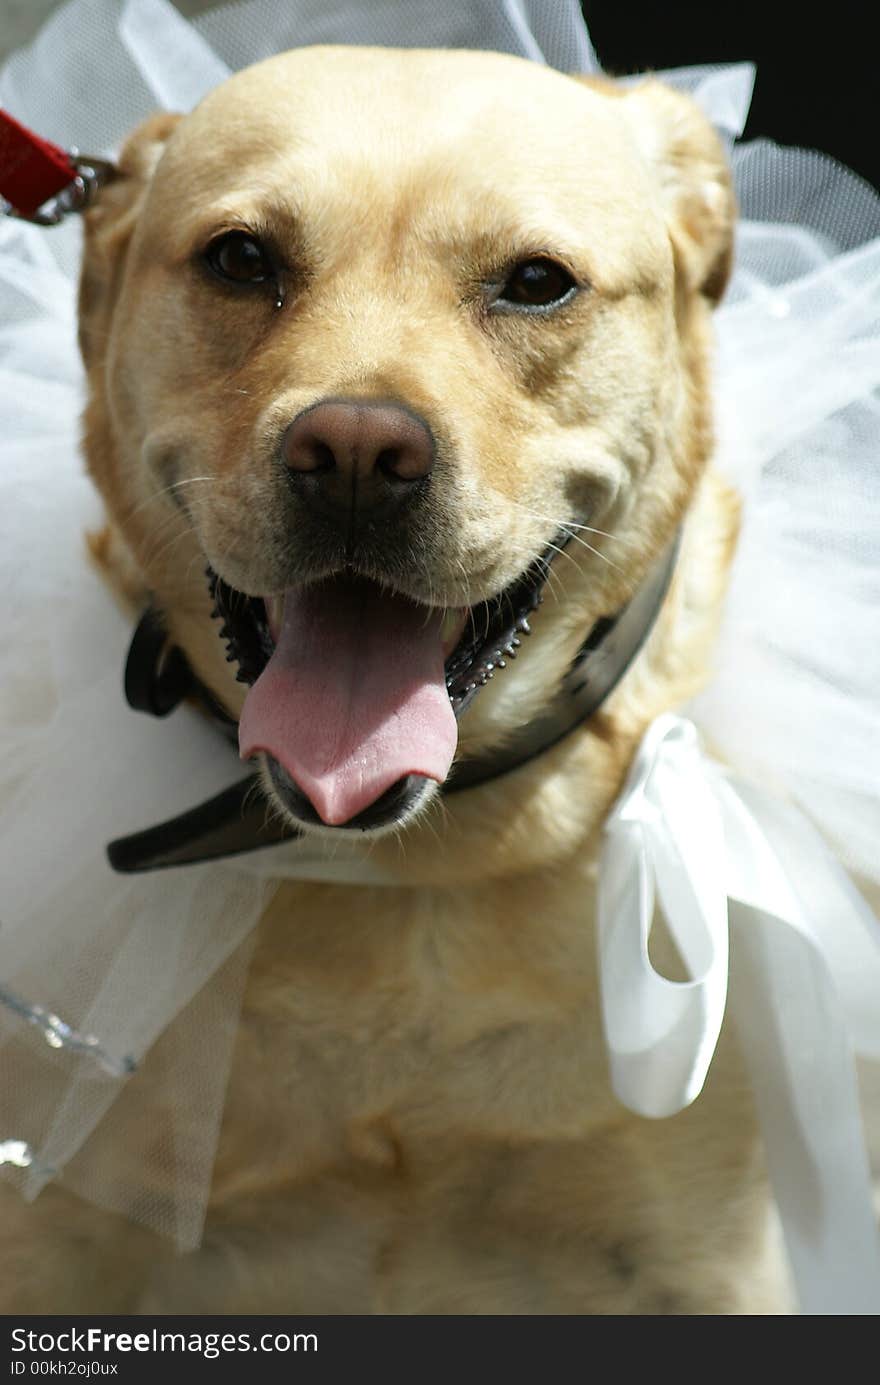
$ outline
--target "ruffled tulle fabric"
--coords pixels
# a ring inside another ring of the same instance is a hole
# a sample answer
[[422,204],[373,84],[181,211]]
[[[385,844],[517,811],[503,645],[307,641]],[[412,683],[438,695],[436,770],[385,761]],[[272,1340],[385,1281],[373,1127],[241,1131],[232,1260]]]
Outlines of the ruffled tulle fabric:
[[[83,531],[100,524],[100,504],[84,472],[77,439],[84,383],[76,347],[75,301],[81,230],[75,219],[49,233],[0,217],[0,583],[5,609],[0,663],[0,1167],[30,1199],[53,1179],[190,1247],[199,1239],[252,932],[278,877],[327,873],[321,852],[286,846],[250,858],[132,878],[113,875],[103,857],[107,840],[175,814],[231,783],[241,773],[233,752],[199,717],[182,710],[160,725],[125,707],[120,680],[131,626],[88,563]],[[729,141],[742,214],[735,277],[717,320],[718,463],[746,499],[744,528],[713,682],[689,710],[721,757],[799,801],[854,870],[880,881],[880,481],[877,388],[880,383],[880,209],[871,189],[826,157],[764,143],[738,145],[752,86],[750,67],[688,69],[668,76],[698,99]],[[159,106],[186,111],[230,72],[286,47],[319,41],[507,50],[570,71],[599,70],[576,4],[536,0],[328,4],[323,0],[246,0],[187,23],[166,0],[71,0],[0,74],[0,104],[59,144],[111,155],[131,127]],[[370,873],[354,852],[345,867],[354,879]]]

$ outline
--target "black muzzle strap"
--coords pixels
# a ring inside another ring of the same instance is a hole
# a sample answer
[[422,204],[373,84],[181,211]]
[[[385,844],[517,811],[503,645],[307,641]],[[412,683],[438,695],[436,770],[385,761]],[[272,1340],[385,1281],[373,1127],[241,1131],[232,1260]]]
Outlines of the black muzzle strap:
[[[590,630],[560,688],[542,713],[520,728],[501,750],[457,760],[441,790],[446,795],[477,787],[524,766],[588,720],[600,707],[625,675],[653,628],[670,585],[680,545],[678,532],[629,603],[617,615],[600,618]],[[111,867],[125,874],[228,857],[300,837],[304,834],[270,810],[258,773],[253,771],[216,796],[168,821],[111,842],[107,849]],[[163,718],[186,697],[197,700],[217,722],[227,739],[236,740],[236,724],[192,670],[182,651],[170,643],[157,611],[148,607],[134,634],[127,659],[124,684],[126,698],[133,708]]]

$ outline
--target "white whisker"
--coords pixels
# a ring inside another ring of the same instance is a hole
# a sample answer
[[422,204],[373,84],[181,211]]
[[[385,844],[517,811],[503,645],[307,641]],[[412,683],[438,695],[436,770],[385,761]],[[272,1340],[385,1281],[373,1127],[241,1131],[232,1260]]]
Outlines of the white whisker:
[[176,481],[153,492],[140,502],[127,514],[126,519],[130,520],[137,516],[142,510],[163,496],[171,493],[188,485],[213,481],[217,478],[211,476],[197,476]]

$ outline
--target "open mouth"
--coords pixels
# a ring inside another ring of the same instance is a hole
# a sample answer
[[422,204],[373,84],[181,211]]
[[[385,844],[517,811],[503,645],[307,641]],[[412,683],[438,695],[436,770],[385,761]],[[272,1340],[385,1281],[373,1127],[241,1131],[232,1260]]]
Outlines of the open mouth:
[[250,687],[238,727],[242,759],[263,754],[275,794],[299,822],[367,831],[402,821],[426,796],[430,782],[442,783],[449,772],[457,743],[456,721],[484,685],[517,654],[523,635],[530,633],[529,618],[540,603],[551,560],[565,540],[555,543],[517,580],[497,596],[471,607],[449,609],[422,605],[353,572],[344,572],[275,597],[249,597],[235,590],[209,568],[209,584],[229,660],[238,663],[237,678]]

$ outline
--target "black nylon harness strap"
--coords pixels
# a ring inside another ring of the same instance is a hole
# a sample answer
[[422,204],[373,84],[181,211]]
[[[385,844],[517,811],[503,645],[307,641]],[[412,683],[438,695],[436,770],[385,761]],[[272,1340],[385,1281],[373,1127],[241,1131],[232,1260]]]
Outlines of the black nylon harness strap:
[[624,609],[614,617],[602,617],[595,623],[575,658],[557,693],[539,715],[519,729],[501,749],[483,756],[466,758],[454,764],[449,778],[442,788],[445,793],[473,787],[517,769],[552,747],[596,712],[624,675],[649,635],[669,588],[679,548],[677,536]]
[[160,614],[151,604],[146,608],[136,628],[130,644],[124,671],[123,689],[127,703],[134,709],[161,718],[166,716],[188,697],[198,700],[215,721],[222,725],[227,734],[234,732],[230,739],[237,740],[237,723],[226,712],[207,686],[197,678],[181,649],[170,642]]
[[[517,769],[553,746],[594,714],[625,674],[650,633],[668,591],[680,545],[678,533],[625,608],[615,616],[601,618],[592,627],[555,696],[541,714],[519,729],[502,749],[456,762],[441,792],[449,794],[477,787]],[[209,800],[161,824],[111,842],[107,849],[110,865],[121,873],[133,873],[227,857],[303,836],[299,830],[282,822],[269,808],[258,774],[252,772]],[[197,679],[180,649],[170,645],[157,612],[151,606],[142,618],[132,639],[125,671],[125,696],[133,708],[164,717],[185,697],[195,697],[208,708],[230,740],[235,738],[235,722],[224,712],[209,689]]]
[[226,790],[192,809],[161,824],[113,841],[107,847],[108,860],[115,871],[122,873],[133,873],[227,857],[280,843],[301,835],[270,812],[256,775],[251,774],[241,779]]

